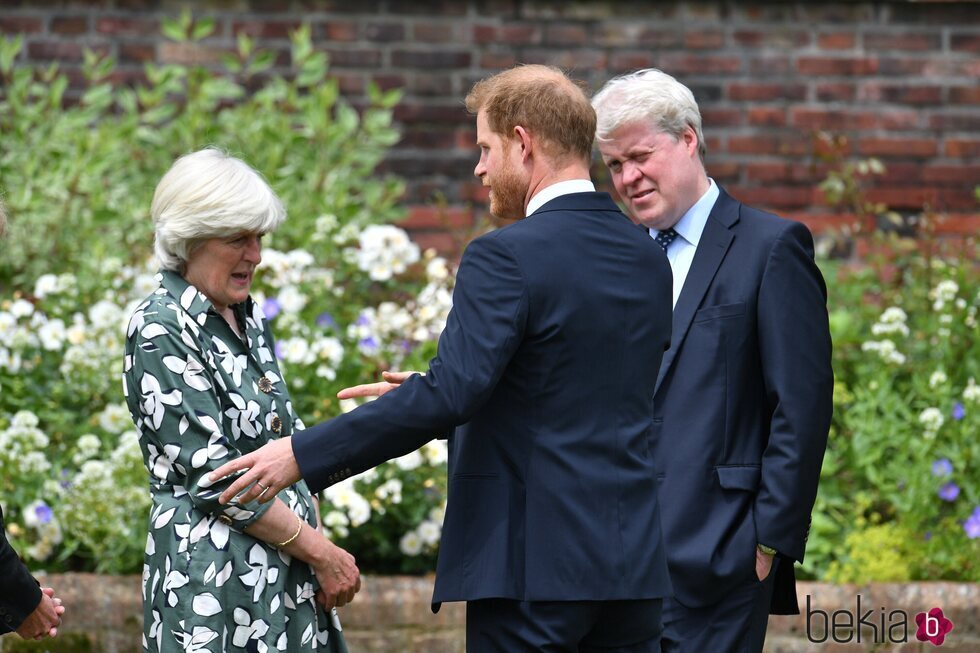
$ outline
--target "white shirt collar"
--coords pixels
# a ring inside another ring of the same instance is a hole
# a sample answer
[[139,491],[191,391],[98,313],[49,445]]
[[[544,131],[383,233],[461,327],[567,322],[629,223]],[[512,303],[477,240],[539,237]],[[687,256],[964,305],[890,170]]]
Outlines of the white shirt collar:
[[[702,196],[682,217],[673,227],[680,236],[696,247],[698,244],[711,210],[720,194],[718,186],[709,178],[709,188]],[[660,231],[650,228],[649,232],[654,238],[658,235]]]
[[585,179],[576,179],[555,183],[537,192],[528,203],[526,210],[526,217],[531,215],[549,201],[563,195],[575,193],[588,192],[595,192],[595,187],[592,181]]

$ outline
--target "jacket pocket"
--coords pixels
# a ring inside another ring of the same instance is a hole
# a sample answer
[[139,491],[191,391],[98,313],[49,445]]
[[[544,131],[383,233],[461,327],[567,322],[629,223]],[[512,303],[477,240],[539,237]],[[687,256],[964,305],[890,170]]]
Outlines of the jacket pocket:
[[745,312],[745,302],[735,303],[705,307],[697,311],[694,316],[693,321],[695,323],[718,319],[742,316]]
[[721,488],[729,489],[751,491],[755,491],[759,486],[761,479],[761,467],[758,465],[727,465],[715,467]]

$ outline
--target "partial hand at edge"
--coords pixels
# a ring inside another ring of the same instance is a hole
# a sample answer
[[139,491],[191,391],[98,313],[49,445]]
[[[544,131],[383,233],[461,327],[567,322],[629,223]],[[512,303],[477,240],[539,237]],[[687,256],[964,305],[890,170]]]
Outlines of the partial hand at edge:
[[396,372],[384,371],[382,374],[384,381],[375,383],[357,385],[347,388],[342,389],[337,393],[337,397],[341,399],[347,399],[361,397],[378,397],[396,388],[411,376],[420,373],[414,371]]
[[335,607],[341,607],[353,601],[355,595],[361,588],[360,574],[353,555],[328,541],[330,552],[324,562],[313,566],[314,572],[320,585],[320,589],[317,593],[317,597],[327,611]]
[[756,548],[756,575],[760,582],[764,581],[768,576],[771,571],[774,556],[763,552]]
[[255,451],[230,461],[210,473],[209,477],[212,483],[237,471],[246,470],[219,497],[220,504],[226,504],[240,494],[236,500],[240,503],[247,503],[256,499],[263,503],[274,500],[280,491],[301,479],[301,473],[292,450],[291,437],[285,437],[269,443]]
[[35,609],[15,631],[23,639],[42,640],[45,636],[52,637],[57,635],[57,630],[62,621],[61,615],[66,611],[60,598],[55,597],[53,588],[43,586],[41,600]]

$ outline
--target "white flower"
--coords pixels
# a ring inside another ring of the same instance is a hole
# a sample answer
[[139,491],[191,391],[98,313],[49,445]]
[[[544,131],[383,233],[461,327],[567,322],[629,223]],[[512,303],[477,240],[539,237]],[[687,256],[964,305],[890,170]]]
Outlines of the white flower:
[[894,323],[905,323],[907,320],[907,315],[903,309],[894,306],[886,309],[879,318],[879,322],[887,324]]
[[404,230],[392,225],[369,225],[359,236],[360,248],[356,254],[356,261],[359,268],[368,273],[372,280],[381,281],[389,279],[394,275],[405,271],[407,266],[419,261],[420,253],[418,246],[411,241]]
[[73,455],[72,459],[76,465],[80,465],[84,462],[97,456],[101,447],[101,440],[93,434],[88,433],[81,436],[76,443],[77,452]]
[[441,531],[442,529],[440,524],[430,520],[424,520],[417,528],[417,532],[419,536],[426,545],[433,546],[437,544],[441,536]]
[[927,431],[934,433],[944,424],[944,417],[941,411],[938,408],[930,407],[923,410],[919,416],[919,422],[925,427]]
[[49,295],[58,292],[59,287],[58,282],[58,277],[53,274],[44,274],[38,278],[35,284],[34,295],[39,298],[43,298]]
[[973,377],[970,377],[962,395],[965,401],[980,402],[980,386],[977,385]]
[[880,341],[867,341],[862,344],[862,351],[876,351],[885,362],[900,364],[904,363],[906,359],[905,355],[898,351],[893,341],[889,339],[885,339]]
[[18,319],[32,315],[34,312],[34,307],[32,303],[22,299],[16,299],[10,307],[10,312],[14,317]]
[[398,478],[393,478],[380,485],[375,491],[375,496],[382,501],[390,499],[391,503],[396,504],[401,503],[402,495],[402,483]]
[[297,313],[301,311],[307,303],[308,299],[299,289],[292,285],[282,287],[277,299],[283,311],[287,313]]
[[21,429],[31,429],[36,427],[39,423],[38,417],[31,410],[21,410],[16,413],[12,419],[11,426]]
[[440,506],[438,506],[431,509],[429,513],[429,519],[441,525],[444,521],[445,517],[446,506],[445,502]]
[[445,259],[437,256],[430,260],[426,267],[426,274],[428,279],[435,281],[445,281],[449,276],[449,269]]
[[959,288],[958,284],[954,280],[947,279],[939,282],[930,292],[929,296],[934,300],[933,309],[939,311],[943,309],[946,303],[954,301],[958,292]]
[[416,531],[409,531],[403,535],[400,541],[399,547],[402,553],[408,556],[416,556],[421,553],[423,545],[423,541]]
[[930,388],[935,388],[946,383],[948,379],[947,375],[941,370],[937,370],[930,375],[929,384]]
[[90,307],[88,315],[90,321],[95,328],[102,329],[125,328],[126,323],[124,315],[121,308],[112,302],[107,300],[101,300]]
[[132,425],[128,408],[123,404],[108,404],[98,416],[99,426],[109,433],[117,434],[121,433]]
[[421,448],[430,464],[435,465],[439,465],[448,461],[448,447],[446,441],[437,439],[427,443]]
[[422,454],[417,450],[397,458],[393,461],[398,468],[405,471],[409,471],[415,469],[424,463]]
[[281,349],[284,360],[290,363],[305,364],[310,364],[314,362],[315,357],[306,340],[301,337],[292,337],[281,342]]

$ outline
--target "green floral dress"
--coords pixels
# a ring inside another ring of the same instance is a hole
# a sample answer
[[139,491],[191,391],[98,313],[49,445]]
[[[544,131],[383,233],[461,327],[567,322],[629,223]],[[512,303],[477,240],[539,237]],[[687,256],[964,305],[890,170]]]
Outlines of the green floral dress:
[[[314,598],[319,585],[310,566],[247,534],[245,529],[273,504],[218,504],[218,497],[231,481],[209,482],[208,473],[224,462],[305,427],[295,415],[274,354],[274,342],[260,308],[250,299],[233,307],[244,338],[239,338],[204,295],[174,272],[162,271],[159,288],[136,308],[128,327],[124,366],[124,393],[137,430],[150,480],[152,503],[143,574],[144,631],[143,646],[145,651],[250,652],[319,650],[343,653],[347,651],[335,610],[328,616]],[[278,498],[309,524],[317,528],[313,499],[304,481],[280,491]]]

